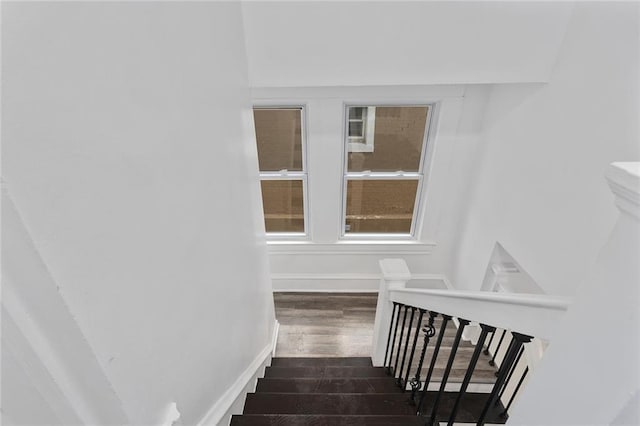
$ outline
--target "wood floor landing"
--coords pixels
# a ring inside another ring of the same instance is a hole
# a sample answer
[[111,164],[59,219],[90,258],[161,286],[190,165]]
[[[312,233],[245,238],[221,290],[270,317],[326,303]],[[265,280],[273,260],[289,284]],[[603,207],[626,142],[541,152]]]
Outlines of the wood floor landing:
[[377,299],[377,293],[351,293],[347,294],[325,293],[274,293],[276,317],[280,324],[276,353],[276,357],[371,357],[372,337]]
[[[370,357],[372,346],[372,336],[378,294],[372,293],[274,293],[276,317],[280,323],[280,328],[276,353],[276,357],[366,357]],[[460,383],[465,373],[474,348],[469,342],[462,341],[460,345],[454,362],[449,381],[451,383]],[[449,322],[432,377],[432,382],[439,382],[443,374],[450,348],[457,330],[453,322]],[[489,364],[490,357],[482,353],[473,375],[472,383],[489,385],[495,382],[495,368]],[[427,351],[427,363],[431,360],[435,341],[435,336]],[[329,369],[324,377],[339,377],[340,371]],[[412,362],[411,375],[417,368],[419,361],[417,355]],[[345,377],[357,377],[358,369],[353,369]],[[441,319],[437,318],[435,326],[439,331]],[[426,363],[423,367],[423,378],[428,366]],[[410,343],[415,331],[415,322],[411,334]],[[397,345],[394,351],[394,361],[397,353]],[[400,353],[404,351],[404,338]],[[424,341],[421,335],[418,342]],[[302,362],[299,367],[307,365]],[[270,374],[278,374],[277,370]]]

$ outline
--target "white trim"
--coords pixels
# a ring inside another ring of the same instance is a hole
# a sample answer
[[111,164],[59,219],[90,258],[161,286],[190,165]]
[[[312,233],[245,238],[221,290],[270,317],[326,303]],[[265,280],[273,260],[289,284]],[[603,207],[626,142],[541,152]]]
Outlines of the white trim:
[[380,280],[380,274],[351,274],[347,273],[341,274],[329,274],[295,273],[291,274],[287,273],[281,274],[271,274],[272,280]]
[[616,198],[616,204],[621,211],[626,212],[640,220],[640,162],[616,162],[611,164],[607,172],[606,177],[610,187]]
[[[265,104],[271,104],[276,103],[280,100],[311,99],[341,99],[346,97],[353,98],[367,99],[370,104],[379,104],[387,102],[397,103],[409,100],[433,102],[445,98],[463,98],[465,94],[465,84],[445,84],[443,85],[401,85],[365,86],[330,86],[314,87],[308,86],[286,87],[251,87],[251,95],[253,99]],[[371,93],[377,93],[373,97]]]
[[[364,273],[359,274],[341,273],[326,274],[318,273],[276,273],[271,275],[274,292],[329,293],[377,293],[379,289],[379,282],[381,278],[381,274]],[[445,282],[445,276],[437,274],[412,274],[411,279],[408,283],[409,286],[412,280],[433,280]]]
[[380,276],[373,274],[272,274],[273,292],[323,293],[374,293],[378,291]]
[[565,315],[571,303],[571,298],[556,296],[520,294],[510,294],[444,290],[429,290],[405,288],[395,289],[389,289],[389,297],[391,301],[447,314],[456,317],[461,317],[474,321],[490,324],[498,328],[510,329],[537,337],[550,340],[557,330],[557,325]]
[[278,320],[275,320],[273,333],[272,336],[272,357],[275,357],[279,332],[280,325]]
[[[342,241],[335,243],[319,243],[283,241],[268,241],[267,244],[269,255],[342,255],[346,254],[357,255],[370,255],[374,254],[383,255],[427,255],[431,254],[436,246],[436,242],[419,242],[412,240],[404,240],[392,241],[394,240],[376,241],[371,240],[363,241],[354,241]],[[376,236],[380,239],[380,234]]]
[[[23,372],[32,382],[41,396],[55,414],[60,424],[84,424],[81,414],[77,410],[72,398],[66,394],[63,384],[59,384],[49,371],[39,355],[30,344],[3,304],[2,309],[2,341],[3,349],[9,352],[19,365]],[[4,391],[11,391],[8,387]]]
[[483,301],[517,305],[524,307],[538,307],[552,310],[567,311],[572,301],[569,297],[542,295],[518,294],[494,293],[475,291],[428,290],[410,289],[403,289],[395,289],[391,291],[402,293],[411,293],[418,295],[430,296],[473,301]]
[[[234,414],[241,414],[240,412],[236,413],[230,412],[234,406],[239,406],[246,396],[246,390],[249,385],[255,386],[254,380],[257,381],[258,375],[261,375],[262,369],[270,362],[274,348],[274,341],[272,340],[254,359],[238,378],[227,390],[209,409],[203,417],[195,424],[198,426],[219,426],[221,421]],[[278,326],[277,321],[274,324],[275,331],[272,338],[277,340],[277,332]]]
[[[3,270],[2,283],[2,315],[8,326],[3,340],[20,359],[35,387],[64,423],[72,424],[75,417],[79,418],[83,424],[130,424],[120,399],[78,323],[70,311],[59,287],[51,275],[9,194],[8,186],[2,183],[2,212],[3,226],[3,241],[12,243],[12,250],[5,253],[8,258],[6,263],[16,266],[13,271]],[[65,336],[64,342],[57,338],[62,332]],[[38,308],[46,305],[46,312]],[[68,356],[71,350],[74,357]]]

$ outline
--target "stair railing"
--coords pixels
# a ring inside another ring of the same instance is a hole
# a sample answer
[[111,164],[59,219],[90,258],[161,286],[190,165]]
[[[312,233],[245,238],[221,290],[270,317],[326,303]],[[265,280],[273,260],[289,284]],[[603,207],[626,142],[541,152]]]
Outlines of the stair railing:
[[[380,263],[383,275],[381,282],[374,329],[373,364],[384,367],[403,391],[411,391],[407,402],[416,406],[416,414],[425,417],[429,426],[445,420],[450,426],[455,422],[481,356],[492,356],[488,363],[497,368],[495,381],[481,408],[475,412],[473,421],[480,425],[490,423],[505,423],[511,406],[530,372],[530,364],[527,350],[535,336],[548,340],[552,339],[555,326],[565,313],[570,303],[568,298],[533,295],[518,295],[481,292],[411,289],[405,286],[411,275],[403,259],[382,259]],[[478,334],[477,338],[471,338],[474,348],[452,407],[442,410],[445,394],[455,387],[449,380],[459,347],[465,336],[465,331],[471,331],[470,335]],[[447,329],[451,330],[454,321],[458,326],[448,355],[441,350]],[[446,360],[446,366],[438,382],[434,376],[437,362]],[[438,391],[430,391],[429,386],[436,387]],[[414,358],[418,360],[417,365],[413,365]]]

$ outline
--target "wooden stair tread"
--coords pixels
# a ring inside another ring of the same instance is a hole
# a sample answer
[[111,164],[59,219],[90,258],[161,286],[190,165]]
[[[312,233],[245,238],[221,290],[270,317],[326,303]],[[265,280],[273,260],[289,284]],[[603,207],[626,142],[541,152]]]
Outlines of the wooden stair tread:
[[264,378],[277,377],[300,378],[312,378],[333,377],[337,378],[352,377],[388,377],[385,371],[382,367],[345,367],[333,366],[311,367],[279,367],[266,367]]
[[[467,392],[463,397],[455,422],[458,423],[476,423],[489,397],[489,393],[479,393]],[[448,421],[451,412],[459,392],[444,392],[439,404],[438,411],[437,421],[444,422]],[[488,413],[485,421],[486,423],[501,424],[506,423],[507,418],[500,415],[504,409],[503,405],[500,403],[497,405],[492,406]],[[432,412],[433,403],[438,393],[437,391],[429,391],[425,398],[422,412],[427,414]]]
[[[251,393],[247,395],[243,414],[266,415],[318,415],[383,416],[392,415],[415,416],[415,407],[408,403],[409,393],[397,393],[368,394],[362,393],[317,394],[313,393]],[[456,422],[463,423],[472,423],[477,421],[489,395],[485,393],[465,393],[462,402],[456,417]],[[437,421],[447,421],[452,410],[458,394],[457,392],[444,392],[439,404]],[[500,416],[503,409],[502,404],[498,404],[489,411],[486,419],[486,423],[501,424],[506,423],[507,417]],[[427,415],[431,412],[438,391],[429,391],[426,396],[422,412]]]
[[295,393],[391,393],[400,391],[395,379],[391,377],[375,377],[373,378],[265,378],[259,379],[256,388],[256,393],[266,392]]
[[329,414],[352,415],[415,415],[415,408],[409,405],[405,394],[399,393],[370,394],[354,393],[326,394],[292,393],[251,393],[247,395],[244,410],[244,414]]
[[286,415],[277,414],[275,415],[251,415],[233,416],[230,425],[233,426],[424,426],[424,420],[415,415],[398,416],[378,415],[380,416],[362,415]]
[[287,357],[272,358],[271,366],[286,367],[331,366],[349,366],[372,367],[372,363],[371,358],[365,357]]

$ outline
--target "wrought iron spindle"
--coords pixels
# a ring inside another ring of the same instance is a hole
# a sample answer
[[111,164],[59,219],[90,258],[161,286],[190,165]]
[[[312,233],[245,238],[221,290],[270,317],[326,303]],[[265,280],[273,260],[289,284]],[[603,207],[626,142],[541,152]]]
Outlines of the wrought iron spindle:
[[489,363],[491,366],[495,366],[495,362],[496,356],[500,348],[506,333],[506,330],[503,330],[502,333],[501,337],[495,350],[491,360],[490,359]]
[[402,341],[404,333],[406,321],[409,306],[404,305],[404,312],[401,329],[400,332],[400,336],[398,342],[397,354],[393,371],[393,374],[394,378],[397,373],[397,369],[400,356],[400,354],[402,346]]
[[425,310],[419,308],[419,317],[417,322],[412,345],[409,358],[405,376],[402,382],[402,391],[404,392],[406,389],[406,387],[410,373],[411,367],[413,360],[419,335],[421,324],[422,326],[422,321]]
[[470,382],[485,341],[489,332],[495,332],[495,327],[489,326],[484,324],[480,324],[481,329],[481,333],[479,337],[472,356],[455,403],[448,422],[448,426],[452,426],[454,424],[457,413],[460,407],[460,404]]
[[459,346],[465,326],[471,322],[467,320],[459,317],[459,326],[452,346],[447,364],[441,381],[439,390],[435,398],[430,418],[429,425],[434,425],[436,421],[438,407],[441,399],[444,394],[447,381],[454,363],[457,350]]
[[415,307],[411,307],[411,313],[409,322],[407,330],[407,334],[404,346],[404,351],[403,355],[400,369],[398,373],[397,384],[404,390],[404,386],[402,378],[407,354],[409,347],[409,343],[414,316],[416,309]]
[[398,304],[398,309],[396,315],[395,324],[395,328],[391,345],[390,353],[389,364],[387,367],[387,374],[391,374],[391,367],[393,359],[393,350],[395,346],[395,344],[398,328],[400,312],[402,308],[403,304]]
[[411,405],[415,405],[415,401],[416,393],[420,390],[421,386],[420,376],[428,344],[430,340],[436,333],[434,325],[434,321],[438,314],[437,312],[430,311],[428,323],[422,330],[424,333],[424,340],[422,349],[418,365],[415,376],[410,382],[412,390],[410,401]]
[[498,397],[495,402],[496,406],[500,401],[512,377],[523,354],[525,349],[524,345],[523,345],[518,353],[517,357],[512,366],[507,377],[503,386],[498,395]]
[[492,343],[495,336],[496,330],[494,329],[495,330],[491,333],[491,337],[488,344],[487,345],[486,349],[482,352],[486,355],[489,355],[489,349]]
[[443,317],[441,327],[431,360],[430,365],[425,381],[422,394],[418,405],[417,412],[418,416],[422,414],[421,411],[424,403],[425,397],[428,391],[428,386],[430,382],[435,366],[440,347],[447,327],[448,323],[452,318],[451,316],[443,314],[442,317]]
[[529,370],[529,367],[527,366],[524,371],[507,405],[503,412],[501,414],[502,417],[507,417],[508,415],[508,411],[512,403],[522,384]]
[[500,390],[506,379],[508,372],[513,364],[518,353],[523,344],[531,341],[532,337],[515,332],[511,332],[513,337],[508,349],[502,362],[496,382],[478,420],[477,425],[480,426],[484,425],[489,409],[492,407],[499,390]]
[[393,318],[395,314],[398,304],[397,302],[393,302],[393,310],[390,319],[389,329],[386,348],[385,352],[385,356],[383,364],[386,368],[389,353],[389,349],[393,327]]

